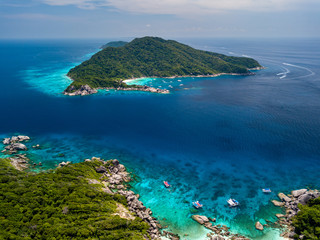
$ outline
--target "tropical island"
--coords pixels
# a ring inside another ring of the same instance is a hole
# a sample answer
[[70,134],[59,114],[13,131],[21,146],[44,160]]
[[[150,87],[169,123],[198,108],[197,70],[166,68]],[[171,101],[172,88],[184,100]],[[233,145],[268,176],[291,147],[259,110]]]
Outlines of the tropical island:
[[149,77],[160,78],[189,77],[201,77],[216,76],[224,74],[243,75],[247,75],[254,74],[249,70],[256,69],[260,69],[261,65],[255,59],[244,57],[235,57],[207,51],[199,50],[173,40],[166,40],[156,37],[144,37],[142,38],[137,38],[128,43],[120,41],[107,44],[102,46],[102,50],[95,54],[88,60],[73,68],[68,72],[67,76],[73,80],[73,81],[63,93],[67,95],[86,95],[96,93],[98,89],[136,90],[163,93],[167,93],[170,91],[138,85],[127,85],[124,80]]

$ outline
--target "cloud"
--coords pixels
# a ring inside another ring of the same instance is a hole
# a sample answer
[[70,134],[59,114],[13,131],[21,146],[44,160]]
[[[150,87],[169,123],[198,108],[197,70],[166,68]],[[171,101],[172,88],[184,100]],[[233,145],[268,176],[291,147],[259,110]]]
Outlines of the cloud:
[[160,1],[154,0],[38,0],[44,3],[57,6],[70,5],[75,5],[80,8],[92,9],[102,7],[112,7],[123,11],[135,13],[156,14],[171,14],[175,15],[190,14],[210,14],[220,12],[241,10],[250,12],[267,12],[293,10],[299,9],[314,4],[319,8],[318,0],[239,0],[158,0]]

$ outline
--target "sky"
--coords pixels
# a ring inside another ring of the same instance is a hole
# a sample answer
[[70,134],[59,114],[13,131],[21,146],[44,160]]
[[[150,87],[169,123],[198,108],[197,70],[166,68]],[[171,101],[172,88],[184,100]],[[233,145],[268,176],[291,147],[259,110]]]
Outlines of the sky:
[[33,38],[37,39],[48,38],[110,38],[156,36],[168,38],[191,37],[255,37],[259,38],[308,37],[320,37],[320,0],[0,0],[0,38],[4,39],[19,38]]

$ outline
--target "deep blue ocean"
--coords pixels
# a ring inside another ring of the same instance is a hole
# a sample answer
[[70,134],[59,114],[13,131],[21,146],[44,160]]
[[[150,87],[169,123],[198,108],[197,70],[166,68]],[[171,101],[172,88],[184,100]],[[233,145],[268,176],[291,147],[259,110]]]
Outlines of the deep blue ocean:
[[[155,94],[139,92],[128,92],[102,91],[96,95],[81,97],[71,97],[60,94],[71,82],[65,75],[69,69],[87,59],[103,45],[113,39],[97,40],[0,40],[0,110],[0,138],[20,133],[33,137],[28,146],[38,143],[43,147],[39,150],[29,150],[28,155],[33,162],[43,162],[43,169],[51,168],[62,161],[78,162],[94,156],[106,159],[117,158],[129,168],[136,180],[132,186],[146,206],[151,208],[155,216],[172,231],[181,234],[182,239],[204,239],[207,231],[191,219],[192,214],[201,214],[217,218],[217,222],[231,227],[231,231],[238,232],[254,239],[278,239],[279,230],[268,228],[262,232],[255,230],[254,223],[259,220],[263,223],[267,220],[276,221],[275,213],[281,213],[281,209],[273,206],[270,202],[281,191],[286,193],[297,188],[319,188],[320,158],[320,52],[319,39],[176,39],[195,48],[236,56],[251,56],[267,68],[256,72],[255,76],[224,76],[213,78],[147,79],[139,83],[171,90],[171,94]],[[237,199],[242,205],[236,209],[229,209],[226,200],[231,197]],[[204,206],[202,210],[192,209],[191,201],[200,200]],[[270,187],[274,192],[269,195],[263,194],[260,189]],[[173,185],[170,191],[162,185],[163,179]],[[36,167],[35,171],[42,170]]]

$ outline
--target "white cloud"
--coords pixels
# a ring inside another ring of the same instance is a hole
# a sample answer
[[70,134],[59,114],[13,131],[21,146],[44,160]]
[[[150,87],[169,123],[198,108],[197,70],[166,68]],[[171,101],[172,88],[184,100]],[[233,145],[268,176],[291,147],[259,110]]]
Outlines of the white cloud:
[[44,3],[51,5],[61,6],[66,5],[75,5],[78,7],[92,9],[99,7],[113,7],[120,10],[135,13],[158,14],[171,14],[175,15],[188,14],[209,14],[224,11],[233,11],[240,10],[257,12],[258,11],[266,12],[271,11],[282,11],[295,9],[299,9],[310,4],[314,4],[319,7],[318,0],[38,0]]

